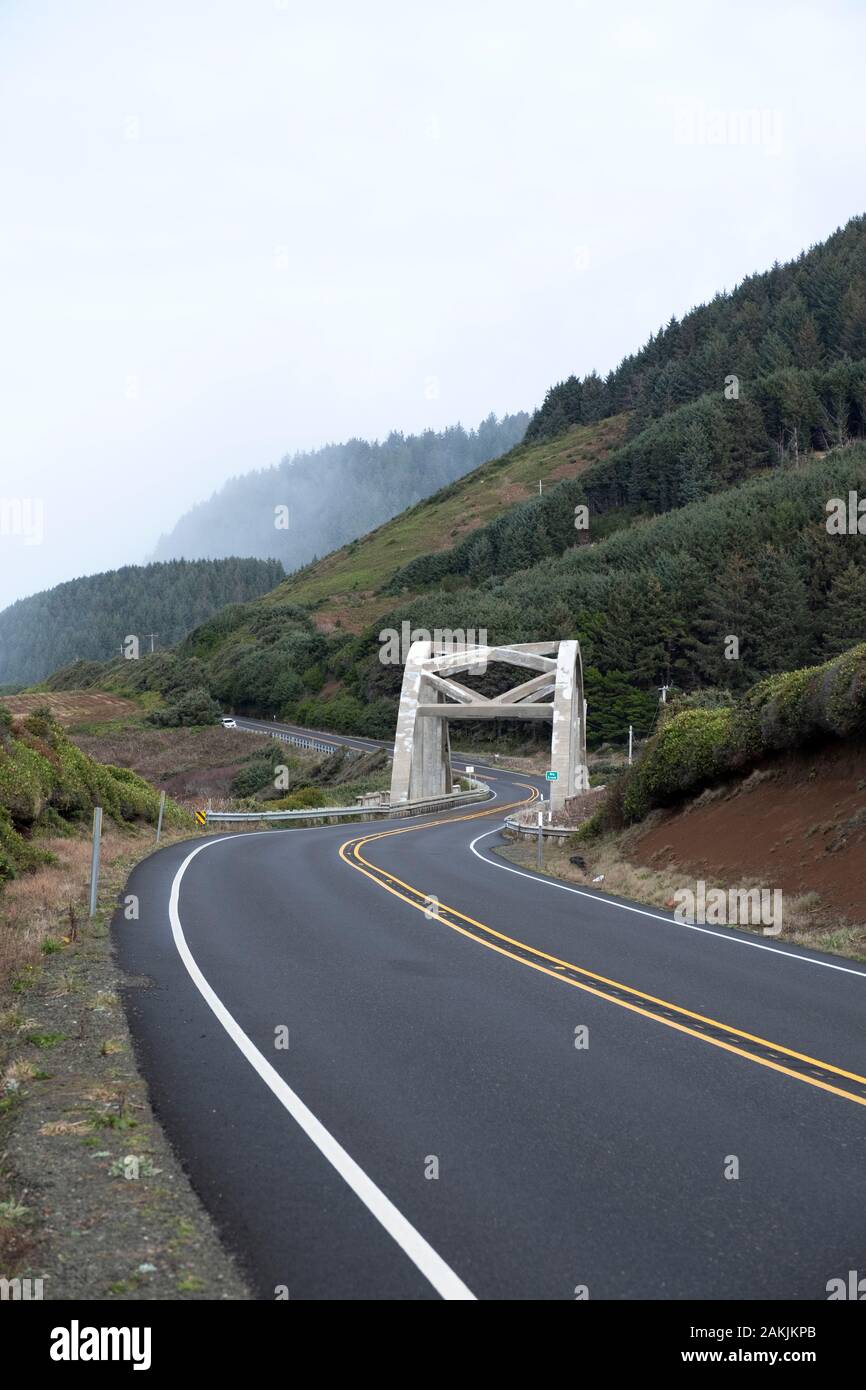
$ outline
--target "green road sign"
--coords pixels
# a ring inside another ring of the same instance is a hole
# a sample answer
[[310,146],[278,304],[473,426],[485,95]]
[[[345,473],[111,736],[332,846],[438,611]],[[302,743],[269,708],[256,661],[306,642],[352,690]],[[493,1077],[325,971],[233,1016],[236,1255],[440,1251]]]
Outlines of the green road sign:
[[558,772],[553,770],[548,770],[545,775],[547,781],[554,781],[558,780]]

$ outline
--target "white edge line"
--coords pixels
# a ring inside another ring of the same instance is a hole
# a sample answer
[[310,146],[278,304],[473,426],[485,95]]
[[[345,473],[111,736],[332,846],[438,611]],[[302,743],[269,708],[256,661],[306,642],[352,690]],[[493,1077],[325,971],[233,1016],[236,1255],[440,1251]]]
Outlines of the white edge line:
[[185,939],[178,910],[180,886],[188,865],[203,850],[236,838],[249,838],[243,835],[233,835],[198,846],[188,855],[179,868],[172,883],[169,910],[172,933],[179,954],[194,984],[222,1026],[253,1068],[315,1146],[443,1299],[451,1301],[476,1301],[476,1297],[317,1118],[255,1046],[219,998],[200,970]]
[[527,873],[479,853],[475,847],[479,841],[501,831],[502,827],[499,825],[470,841],[470,850],[480,861],[490,866],[529,879],[534,882],[588,898],[597,903],[652,918],[672,926],[683,928],[705,934],[724,942],[775,953],[787,959],[846,973],[866,979],[866,972],[810,957],[731,934],[715,931],[710,928],[678,920],[640,907],[627,904],[602,894],[579,889],[556,880]]

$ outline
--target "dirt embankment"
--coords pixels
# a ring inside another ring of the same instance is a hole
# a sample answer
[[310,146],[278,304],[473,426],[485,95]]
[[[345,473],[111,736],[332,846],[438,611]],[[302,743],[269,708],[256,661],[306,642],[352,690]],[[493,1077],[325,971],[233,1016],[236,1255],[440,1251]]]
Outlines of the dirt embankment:
[[628,860],[655,870],[675,865],[705,879],[752,880],[757,884],[781,889],[790,896],[818,894],[822,907],[852,923],[866,923],[866,745],[839,743],[818,751],[793,755],[765,764],[740,783],[708,791],[685,808],[653,818],[652,828],[629,837]]

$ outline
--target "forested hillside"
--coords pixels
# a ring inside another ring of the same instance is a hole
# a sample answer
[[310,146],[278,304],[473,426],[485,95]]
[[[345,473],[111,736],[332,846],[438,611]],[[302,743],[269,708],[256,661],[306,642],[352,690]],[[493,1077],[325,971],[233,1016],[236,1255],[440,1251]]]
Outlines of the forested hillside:
[[392,432],[382,443],[356,439],[283,459],[279,465],[231,479],[207,501],[191,509],[157,545],[155,559],[215,557],[241,553],[265,558],[277,556],[289,572],[331,551],[508,450],[522,438],[529,418],[524,412],[498,419],[492,414],[475,429],[467,431],[459,424],[439,433],[429,430],[416,436]]
[[73,659],[105,660],[115,653],[130,634],[138,637],[141,651],[149,650],[153,633],[155,646],[164,647],[180,641],[185,634],[227,604],[249,601],[270,590],[285,577],[280,561],[231,558],[217,561],[184,561],[128,567],[70,581],[16,602],[0,613],[0,683],[33,683]]
[[812,454],[843,446],[866,436],[866,360],[843,360],[829,368],[775,372],[754,382],[751,396],[725,400],[720,390],[680,407],[645,428],[580,477],[564,480],[544,494],[513,508],[450,549],[416,557],[392,576],[387,588],[389,593],[415,592],[454,574],[474,583],[494,575],[507,575],[575,545],[574,508],[583,503],[588,509],[588,527],[582,539],[590,542],[610,520],[619,527],[635,517],[676,509],[771,468],[797,465]]
[[603,379],[594,372],[582,380],[573,377],[552,387],[528,426],[526,439],[549,438],[573,424],[590,422],[628,410],[636,434],[649,423],[708,392],[721,392],[726,378],[734,374],[746,392],[757,379],[778,372],[818,369],[845,358],[866,359],[866,215],[857,216],[823,242],[785,265],[775,264],[769,271],[749,276],[730,293],[720,293],[679,320],[675,316],[638,352],[628,356]]
[[[866,494],[866,220],[858,217],[825,244],[740,286],[667,328],[608,378],[554,387],[519,446],[340,551],[293,575],[258,602],[226,609],[191,633],[179,649],[175,673],[188,670],[225,707],[293,719],[316,727],[390,736],[403,668],[380,662],[381,630],[411,628],[483,631],[497,643],[578,635],[584,653],[591,742],[625,737],[629,724],[647,734],[656,718],[660,685],[723,703],[764,677],[832,658],[866,637],[866,552],[858,529],[828,527],[828,502]],[[58,683],[97,680],[121,692],[132,675],[118,662],[111,670],[59,672]]]
[[[119,692],[206,686],[221,704],[240,711],[276,714],[310,725],[386,737],[392,733],[403,668],[380,662],[379,630],[409,621],[413,627],[485,630],[493,643],[579,635],[584,656],[591,742],[622,737],[631,722],[642,735],[652,726],[662,682],[687,692],[705,689],[739,692],[763,676],[833,657],[861,639],[866,611],[866,556],[860,535],[828,531],[827,500],[866,494],[866,446],[861,443],[795,469],[781,469],[681,509],[619,531],[594,546],[574,548],[506,578],[449,591],[434,590],[393,611],[359,635],[320,633],[304,609],[270,600],[226,609],[192,633],[175,654],[60,672],[48,684],[57,690],[95,683]],[[737,637],[736,656],[726,638]]]

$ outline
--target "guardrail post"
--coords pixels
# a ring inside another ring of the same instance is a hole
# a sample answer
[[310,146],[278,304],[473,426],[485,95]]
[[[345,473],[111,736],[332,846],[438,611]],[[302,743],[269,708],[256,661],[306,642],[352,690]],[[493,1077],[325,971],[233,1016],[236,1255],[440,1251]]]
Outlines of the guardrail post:
[[156,843],[158,844],[160,840],[166,796],[164,789],[160,794],[159,810],[156,834]]
[[99,805],[94,808],[93,823],[93,831],[90,888],[90,900],[89,915],[91,919],[95,916],[97,900],[100,863],[101,832],[102,826],[102,809]]

